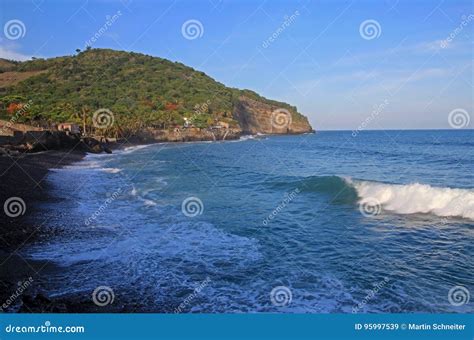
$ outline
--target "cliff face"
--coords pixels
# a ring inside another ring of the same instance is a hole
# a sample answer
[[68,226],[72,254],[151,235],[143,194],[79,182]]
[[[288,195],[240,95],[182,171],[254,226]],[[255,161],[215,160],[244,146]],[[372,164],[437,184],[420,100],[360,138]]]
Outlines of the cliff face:
[[258,133],[269,134],[295,134],[311,132],[313,131],[306,117],[296,112],[293,112],[287,109],[265,103],[242,96],[241,96],[234,107],[233,114],[233,118],[238,121],[243,133],[246,134],[254,134]]

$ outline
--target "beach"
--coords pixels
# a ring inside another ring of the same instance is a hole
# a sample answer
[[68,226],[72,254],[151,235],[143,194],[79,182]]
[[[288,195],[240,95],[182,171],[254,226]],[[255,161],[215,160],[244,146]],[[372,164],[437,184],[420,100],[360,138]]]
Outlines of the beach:
[[39,153],[23,154],[17,157],[4,156],[0,158],[0,197],[2,204],[9,198],[18,197],[24,201],[25,205],[24,214],[17,217],[9,217],[4,212],[0,222],[0,252],[1,264],[0,280],[3,287],[0,294],[0,301],[6,301],[17,287],[18,282],[35,275],[37,271],[42,270],[44,266],[42,262],[26,259],[20,255],[22,249],[42,237],[46,237],[51,231],[45,223],[33,217],[38,211],[37,207],[40,203],[53,199],[49,194],[49,183],[45,180],[50,168],[58,168],[79,161],[85,156],[84,152],[74,151],[70,152],[58,151],[46,151]]
[[6,156],[0,157],[0,196],[2,203],[11,197],[19,197],[23,199],[26,205],[26,209],[25,214],[15,218],[4,216],[0,223],[1,249],[15,250],[24,243],[26,243],[34,239],[34,231],[39,227],[29,218],[35,214],[35,205],[40,202],[50,199],[48,192],[48,184],[45,180],[50,168],[60,168],[71,163],[80,161],[85,155],[85,152],[80,152],[46,151],[39,153],[25,153],[18,157],[12,157]]

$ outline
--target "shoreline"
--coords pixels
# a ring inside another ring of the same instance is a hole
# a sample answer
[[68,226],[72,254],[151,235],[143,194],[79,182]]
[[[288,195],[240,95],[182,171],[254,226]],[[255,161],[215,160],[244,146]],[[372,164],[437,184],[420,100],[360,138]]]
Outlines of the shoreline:
[[[21,256],[22,250],[41,239],[57,233],[54,226],[50,226],[41,219],[36,218],[40,213],[40,205],[46,202],[55,202],[61,198],[51,196],[51,184],[46,180],[51,169],[58,169],[82,161],[88,154],[95,154],[73,149],[74,150],[51,150],[32,153],[23,153],[14,157],[8,156],[0,156],[0,196],[2,208],[5,201],[13,197],[21,198],[24,202],[24,213],[16,217],[9,217],[2,211],[3,216],[0,220],[0,284],[2,288],[0,292],[0,312],[36,313],[41,312],[80,312],[89,310],[88,302],[66,297],[57,298],[46,296],[41,290],[41,282],[48,276],[48,272],[61,270],[61,267],[48,260],[32,260]],[[113,150],[120,150],[130,147],[154,143],[131,143],[127,141],[123,143],[109,143],[108,146]],[[13,298],[18,290],[26,282],[34,282],[17,297]],[[43,271],[47,274],[37,274]]]
[[0,197],[3,207],[3,202],[12,197],[19,197],[24,201],[25,207],[22,215],[9,217],[3,210],[4,216],[0,223],[0,250],[15,250],[21,243],[29,241],[25,235],[37,228],[30,225],[28,221],[35,214],[37,204],[51,199],[49,192],[49,184],[46,179],[50,169],[55,168],[60,168],[83,159],[87,153],[74,150],[69,152],[63,151],[50,150],[36,153],[24,153],[17,157],[4,156],[0,158]]
[[[94,287],[100,284],[109,285],[111,282],[117,298],[116,303],[103,307],[96,306],[91,299],[92,290],[89,286],[79,285],[75,286],[76,273],[72,268],[77,264],[69,264],[69,262],[55,261],[55,257],[48,257],[49,252],[55,253],[57,246],[49,247],[48,243],[53,240],[49,237],[62,234],[64,229],[60,227],[75,229],[82,223],[80,219],[84,214],[70,214],[66,208],[61,208],[69,199],[68,193],[58,195],[65,198],[60,198],[56,197],[56,192],[50,190],[56,190],[56,178],[51,177],[48,182],[50,185],[42,186],[43,191],[51,194],[45,197],[40,201],[36,211],[29,211],[30,206],[27,207],[27,214],[39,214],[34,216],[41,224],[47,217],[43,212],[43,205],[40,203],[44,200],[50,200],[54,206],[57,202],[61,207],[54,207],[54,216],[66,217],[64,221],[56,220],[59,223],[50,223],[52,226],[45,225],[44,229],[40,229],[35,235],[40,237],[31,239],[36,243],[30,244],[26,244],[24,248],[17,253],[11,254],[7,265],[2,267],[2,272],[0,276],[8,277],[8,285],[3,284],[3,289],[0,294],[5,302],[20,286],[18,282],[26,282],[32,277],[32,285],[18,296],[17,300],[8,308],[4,308],[5,312],[34,313],[44,312],[61,313],[135,313],[169,313],[173,312],[179,304],[179,298],[171,293],[169,299],[164,299],[165,303],[161,302],[158,306],[147,302],[155,300],[141,300],[141,296],[134,291],[134,285],[124,285],[116,284],[117,280],[116,278],[112,281],[107,281],[108,276],[104,275],[103,282],[95,283]],[[275,196],[272,189],[272,194],[276,201],[280,198],[279,193],[287,193],[288,188],[293,187],[293,183],[298,183],[298,186],[321,187],[331,184],[331,190],[328,194],[332,195],[340,191],[341,188],[333,183],[331,176],[312,176],[306,177],[302,174],[305,179],[303,183],[300,178],[288,182],[288,186],[276,187]],[[158,144],[166,144],[169,146],[176,143],[166,143],[133,144],[129,143],[115,144],[113,148],[117,156],[121,154],[121,150],[133,152],[144,147],[154,148],[153,145],[157,144],[156,149],[161,149]],[[435,217],[434,218],[426,215],[416,214],[414,218],[428,225],[435,225],[439,222],[446,226],[450,226],[453,220],[453,224],[466,223],[466,221],[460,221],[449,218]],[[253,149],[260,146],[262,153],[255,153],[258,155],[265,154],[266,148],[272,145],[262,145],[256,141],[243,143],[238,148],[238,143],[234,144],[230,140],[227,144],[232,151],[247,149]],[[28,247],[33,247],[33,254],[37,245],[41,246],[45,245],[48,250],[45,257],[35,257],[36,260],[22,259],[21,254],[31,254]],[[46,158],[64,156],[64,152],[42,152],[42,153],[26,155],[24,158],[31,159],[32,164],[35,160],[41,160],[46,163]],[[394,181],[380,182],[380,179],[372,178],[373,179],[359,180],[364,186],[373,183],[377,186],[386,185],[392,190],[399,188],[399,185],[389,185]],[[93,242],[92,250],[97,248],[95,242],[96,238],[94,236],[86,238],[83,244],[77,248],[77,253],[89,254],[88,245]],[[347,212],[351,218],[354,214],[359,217],[359,212],[353,198],[349,201],[344,198],[343,202],[348,207]],[[79,162],[79,164],[87,160],[87,154],[81,154],[72,156],[69,162],[65,159],[63,165],[71,164],[71,162]],[[172,158],[164,158],[176,164],[182,164],[187,159],[179,154],[170,152]],[[92,277],[97,277],[99,271],[107,258],[103,257],[98,263],[91,266],[91,273],[96,274]],[[403,230],[410,225],[411,216],[407,216],[406,219],[398,225],[399,230]],[[87,257],[80,257],[78,269],[87,269],[87,263],[82,261],[88,261]],[[59,178],[57,183],[72,183],[71,191],[75,191],[74,182],[77,177],[73,176],[69,176],[68,182],[62,182]],[[390,218],[391,214],[397,221],[405,218],[399,216],[404,212],[398,213],[387,212],[386,216]],[[303,136],[289,141],[287,150],[291,150],[295,141],[302,141],[306,138]],[[222,153],[221,148],[216,146],[213,155],[234,154],[233,152],[226,152]],[[91,203],[95,204],[97,202],[97,196],[83,196]],[[118,254],[113,254],[113,258],[121,260],[126,257],[120,252],[115,252]],[[313,202],[314,196],[308,197],[300,196],[302,200],[308,199],[307,203]],[[13,189],[18,178],[14,178],[9,184]],[[321,196],[321,202],[325,202],[325,196],[328,192],[325,191]],[[205,142],[185,142],[185,144],[200,144]],[[260,137],[267,138],[268,135],[250,137],[256,139]],[[277,143],[282,141],[286,138],[275,138]],[[122,162],[118,161],[111,166],[119,166]],[[68,191],[67,187],[61,186],[63,192]],[[93,182],[93,186],[100,185],[101,182]],[[314,146],[318,145],[319,141],[311,138],[313,142],[317,142]],[[92,158],[102,158],[102,156],[96,156],[91,154]],[[143,155],[144,159],[149,159],[149,154]],[[58,244],[62,249],[61,245],[67,245],[67,238],[66,242]],[[280,183],[280,178],[275,178],[276,183]],[[132,216],[136,210],[130,210]],[[79,232],[71,236],[80,236]],[[207,235],[207,228],[202,231]],[[166,173],[175,168],[170,167]],[[76,251],[70,253],[75,257]],[[214,174],[218,174],[220,170],[216,170]],[[86,174],[84,178],[87,182],[88,178]],[[196,239],[194,235],[189,240]],[[67,272],[74,274],[66,276]],[[173,285],[167,293],[172,291]],[[99,239],[99,248],[102,241]],[[129,242],[125,246],[130,247]],[[135,256],[131,260],[136,261]],[[80,268],[84,264],[86,264],[84,268]],[[44,166],[42,170],[49,167]],[[445,188],[445,186],[438,188],[441,189]],[[151,155],[154,150],[150,150]],[[104,160],[109,158],[104,156]],[[235,188],[237,183],[233,183]],[[138,221],[135,225],[140,225]],[[246,139],[244,136],[241,141]],[[135,156],[142,157],[140,154]],[[407,183],[404,187],[411,184]],[[68,277],[69,281],[64,280]],[[87,276],[83,279],[88,280]],[[5,156],[4,159],[10,159]],[[235,172],[241,172],[236,169]],[[222,244],[224,247],[227,243]],[[341,139],[345,136],[341,135]],[[357,159],[356,155],[353,159]],[[262,164],[266,164],[264,160]],[[179,239],[173,237],[174,240]],[[218,282],[217,278],[214,282]],[[77,239],[74,237],[71,240]]]
[[[46,179],[50,169],[61,168],[83,160],[89,154],[97,154],[74,149],[70,150],[49,150],[29,153],[25,152],[14,156],[6,155],[0,156],[0,203],[2,204],[11,197],[19,197],[25,202],[25,212],[17,217],[10,217],[6,215],[0,221],[0,253],[7,251],[14,251],[23,243],[35,238],[25,237],[29,232],[34,232],[38,227],[31,227],[31,221],[37,211],[38,203],[45,202],[52,199],[49,192],[50,186]],[[123,150],[129,147],[158,144],[182,144],[206,142],[231,142],[237,140],[229,140],[161,141],[141,141],[133,140],[120,142],[111,142],[106,145],[113,151]],[[238,140],[249,137],[257,139],[267,137],[271,135],[243,135]]]
[[[51,184],[46,180],[51,169],[58,169],[82,161],[89,153],[82,150],[69,150],[52,150],[29,153],[25,152],[15,156],[4,155],[0,157],[0,195],[2,207],[5,201],[13,197],[21,198],[25,205],[24,213],[16,217],[9,217],[5,213],[0,221],[0,261],[2,268],[0,275],[0,284],[4,285],[0,293],[0,301],[9,301],[21,282],[26,282],[31,279],[35,283],[6,308],[0,305],[0,309],[9,312],[80,312],[95,311],[95,306],[75,296],[50,297],[44,295],[39,287],[44,279],[48,272],[61,270],[61,267],[47,260],[35,260],[24,258],[20,255],[26,247],[50,235],[54,235],[58,232],[53,226],[49,226],[46,221],[36,218],[40,213],[40,204],[47,202],[54,202],[60,199],[51,195]],[[181,144],[211,142],[233,142],[241,140],[265,138],[272,135],[242,135],[236,140],[158,141],[148,141],[128,140],[109,143],[105,146],[114,151],[124,150],[129,147],[159,144]],[[46,274],[38,275],[41,270]]]
[[[68,152],[51,150],[37,153],[25,153],[16,157],[4,156],[0,157],[0,196],[3,212],[0,221],[0,261],[2,269],[0,273],[0,280],[3,287],[0,291],[0,301],[7,301],[18,288],[18,282],[22,282],[34,277],[37,271],[47,264],[39,261],[32,261],[22,258],[19,254],[26,246],[36,241],[41,234],[45,233],[46,226],[42,225],[42,221],[35,220],[34,216],[40,212],[38,206],[44,202],[54,200],[50,193],[50,185],[46,180],[49,170],[53,168],[60,168],[83,159],[87,153],[75,150]],[[16,217],[7,216],[5,211],[4,202],[13,197],[20,198],[24,203],[23,214]],[[22,297],[27,298],[27,294]],[[21,301],[13,301],[18,303]]]
[[[0,156],[0,202],[2,206],[6,200],[12,197],[20,197],[25,203],[25,212],[17,217],[8,217],[3,211],[4,217],[0,221],[0,256],[3,252],[15,250],[24,243],[33,241],[34,237],[24,236],[39,231],[37,226],[32,226],[36,223],[32,219],[37,211],[38,203],[45,202],[52,199],[49,192],[50,186],[46,179],[50,170],[64,167],[80,161],[90,154],[96,154],[77,149],[65,150],[51,150],[35,152],[24,152],[15,156],[6,155]],[[241,135],[238,139],[220,140],[199,140],[179,141],[137,140],[133,139],[106,143],[107,147],[114,151],[123,150],[129,147],[158,144],[182,144],[206,142],[233,142],[241,140],[266,138],[273,136],[288,136],[312,134],[311,132],[302,134],[249,134]]]

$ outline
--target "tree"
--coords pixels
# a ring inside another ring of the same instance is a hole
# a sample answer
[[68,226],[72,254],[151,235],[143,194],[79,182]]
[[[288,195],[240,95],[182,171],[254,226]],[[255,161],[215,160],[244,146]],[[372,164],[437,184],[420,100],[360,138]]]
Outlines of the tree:
[[17,112],[23,108],[24,104],[22,103],[15,103],[13,102],[9,104],[6,110],[8,114],[13,115]]
[[174,111],[178,108],[178,104],[176,103],[171,103],[169,102],[165,104],[165,109],[169,111]]

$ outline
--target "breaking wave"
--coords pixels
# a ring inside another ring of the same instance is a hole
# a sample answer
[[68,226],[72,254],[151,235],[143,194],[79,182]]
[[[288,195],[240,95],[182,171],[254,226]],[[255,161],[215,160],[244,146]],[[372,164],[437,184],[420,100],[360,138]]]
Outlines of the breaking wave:
[[362,201],[373,200],[381,204],[381,209],[399,214],[413,214],[418,213],[431,214],[442,217],[459,217],[474,220],[474,189],[466,189],[442,187],[436,187],[426,184],[417,183],[405,184],[393,184],[371,181],[360,180],[336,176],[314,176],[308,177],[301,181],[292,182],[293,186],[298,185],[302,191],[318,192],[330,194],[334,203],[356,203]]
[[347,179],[347,182],[357,190],[358,196],[362,199],[372,198],[381,203],[383,209],[401,214],[408,214],[421,213],[432,214],[443,217],[459,217],[474,220],[474,190],[470,189],[463,189],[439,187],[434,187],[426,184],[414,183],[405,185],[389,184],[376,182],[360,181]]

